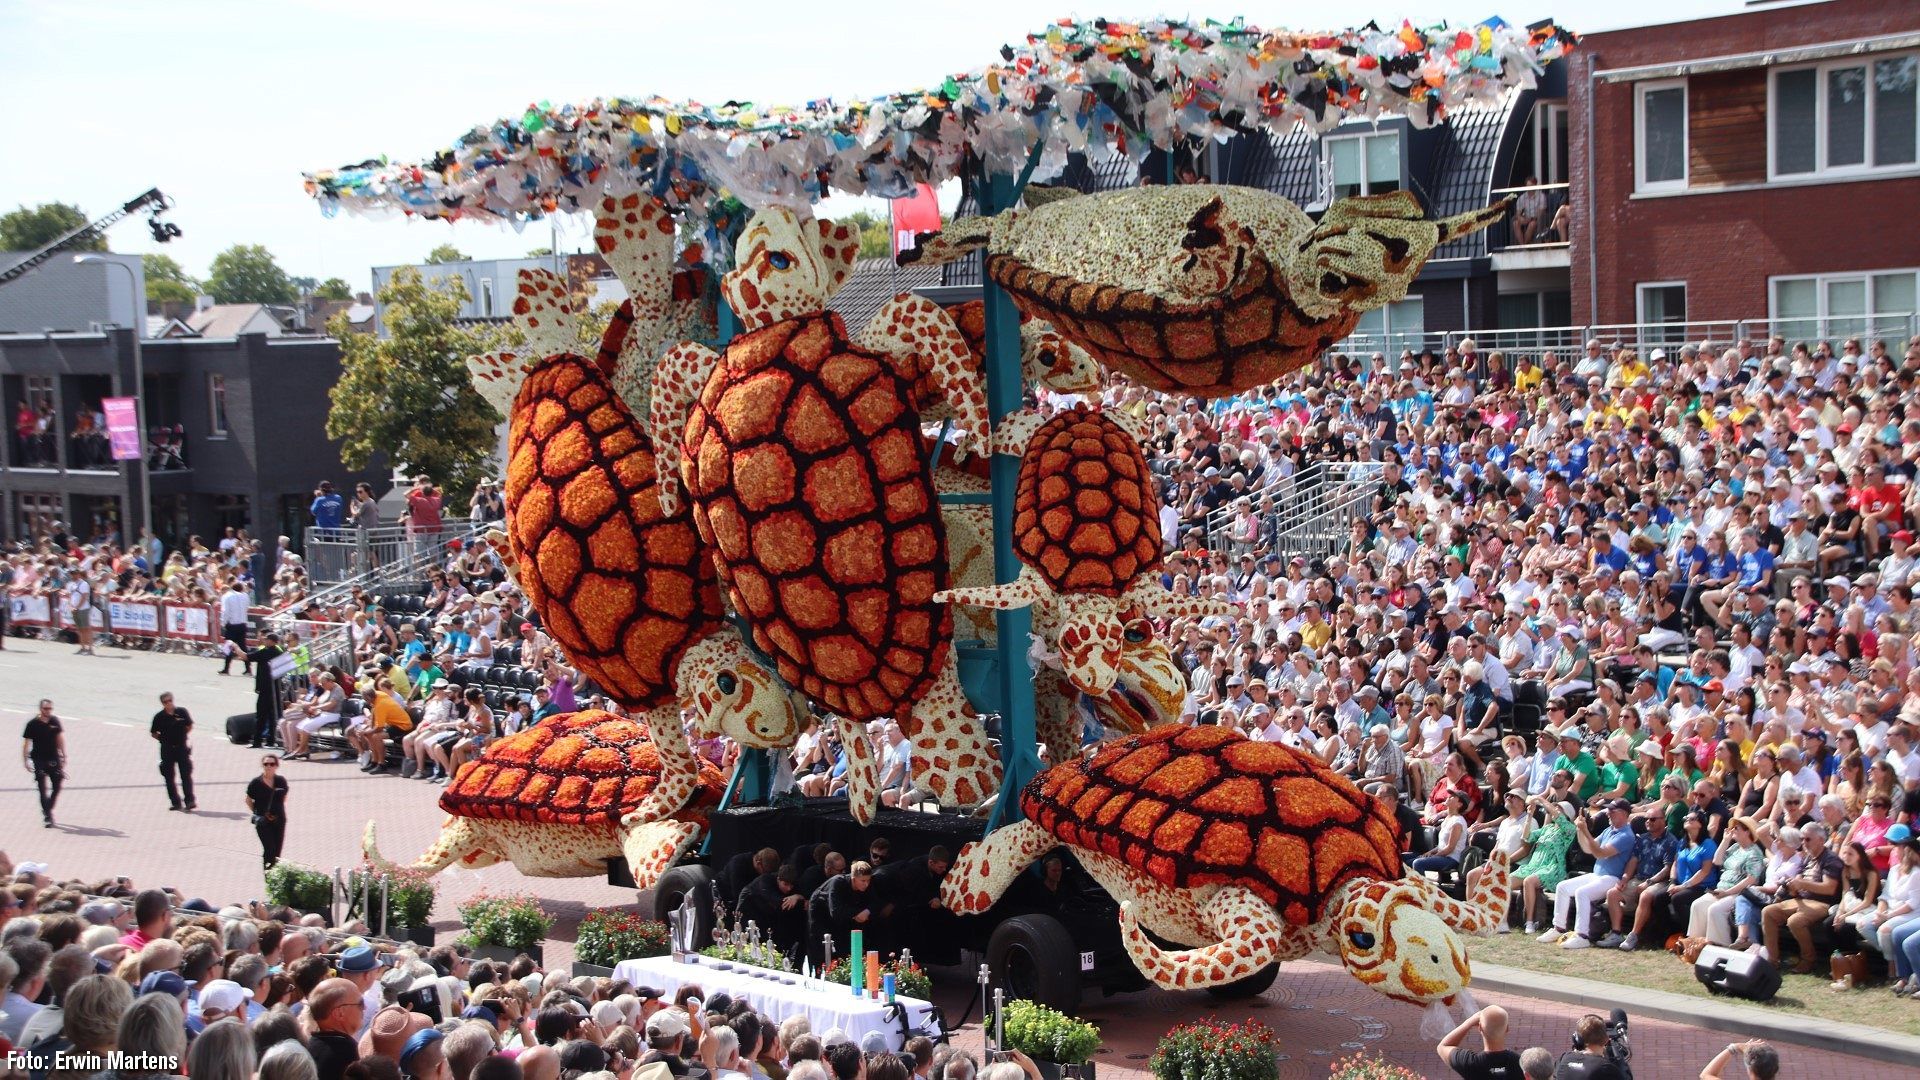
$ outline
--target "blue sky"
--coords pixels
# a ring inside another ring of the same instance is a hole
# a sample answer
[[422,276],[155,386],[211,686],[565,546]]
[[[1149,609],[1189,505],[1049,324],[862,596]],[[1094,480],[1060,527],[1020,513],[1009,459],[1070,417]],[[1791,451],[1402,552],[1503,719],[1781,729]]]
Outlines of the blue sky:
[[[59,198],[97,214],[152,186],[173,197],[184,238],[160,249],[136,222],[118,227],[109,238],[114,251],[165,250],[198,276],[215,253],[235,243],[265,243],[290,273],[368,284],[370,266],[413,261],[446,240],[475,255],[516,256],[550,241],[544,221],[519,234],[498,225],[322,217],[300,187],[302,171],[380,156],[412,161],[429,156],[463,131],[541,100],[576,101],[615,95],[787,101],[877,93],[926,85],[991,60],[1000,46],[1060,15],[1138,17],[1154,9],[985,0],[966,3],[728,2],[660,4],[655,0],[388,0],[380,4],[287,0],[0,0],[0,92],[12,147],[0,165],[0,210]],[[1419,0],[1400,6],[1364,1],[1346,6],[1261,4],[1188,8],[1193,17],[1245,17],[1256,25],[1319,28],[1335,9],[1342,19],[1476,20],[1494,13],[1519,24],[1550,15],[1581,31],[1739,11],[1742,0],[1524,0],[1525,7]],[[583,243],[589,226],[571,221],[560,234],[564,249]]]

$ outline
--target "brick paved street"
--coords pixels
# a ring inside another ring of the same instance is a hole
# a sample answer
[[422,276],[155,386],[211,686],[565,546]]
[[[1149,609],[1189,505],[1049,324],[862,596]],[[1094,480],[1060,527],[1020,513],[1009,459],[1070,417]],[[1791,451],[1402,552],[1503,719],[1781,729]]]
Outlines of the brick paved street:
[[[240,791],[257,770],[257,755],[223,739],[225,717],[252,710],[251,682],[217,676],[216,662],[105,649],[98,658],[72,656],[72,647],[15,638],[0,655],[0,726],[15,734],[42,696],[52,697],[67,723],[71,776],[54,831],[40,829],[31,778],[11,765],[0,775],[0,847],[15,859],[43,859],[57,876],[130,875],[137,883],[168,882],[219,903],[256,896],[262,889],[257,849]],[[1364,990],[1337,967],[1315,962],[1290,965],[1262,1001],[1214,1010],[1205,995],[1150,992],[1088,1002],[1084,1014],[1102,1026],[1107,1042],[1097,1061],[1103,1078],[1140,1080],[1154,1041],[1172,1023],[1209,1014],[1260,1019],[1280,1035],[1282,1077],[1324,1077],[1329,1061],[1361,1049],[1374,1050],[1424,1075],[1445,1074],[1417,1031],[1418,1013]],[[439,826],[438,787],[389,777],[366,777],[349,762],[291,762],[284,768],[291,787],[287,859],[330,870],[357,862],[360,830],[370,816],[380,822],[382,848],[391,858],[408,859],[428,844]],[[479,889],[532,891],[562,920],[546,953],[552,964],[570,960],[573,927],[587,907],[632,903],[632,893],[592,879],[527,879],[505,865],[472,872],[444,873],[435,924],[445,933],[456,928],[455,904]],[[171,689],[196,718],[195,756],[198,815],[168,814],[147,724],[160,689]],[[1632,1029],[1638,1080],[1690,1077],[1730,1038],[1724,1034],[1651,1019],[1636,1019]],[[1502,1004],[1514,1015],[1515,1044],[1563,1048],[1578,1008],[1482,992],[1481,1002]],[[1855,1078],[1920,1074],[1830,1053],[1782,1046],[1783,1076]],[[955,971],[938,995],[949,1016],[960,1016],[973,985],[968,977]],[[1862,993],[1863,1008],[1889,1005],[1883,995]],[[978,1046],[977,1024],[960,1041]],[[1622,990],[1622,1006],[1632,1009],[1631,990]]]

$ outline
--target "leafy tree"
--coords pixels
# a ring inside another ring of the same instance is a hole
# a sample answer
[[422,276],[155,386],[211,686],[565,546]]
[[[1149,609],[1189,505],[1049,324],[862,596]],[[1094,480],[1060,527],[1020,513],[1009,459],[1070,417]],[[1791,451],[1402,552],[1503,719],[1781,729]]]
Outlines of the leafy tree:
[[859,258],[889,257],[892,253],[891,238],[891,220],[889,216],[878,216],[861,209],[839,219],[839,223],[857,226],[861,237]]
[[470,257],[449,243],[443,243],[430,251],[425,258],[425,264],[434,265],[468,260]]
[[236,245],[215,256],[210,266],[210,275],[206,284],[208,293],[217,303],[291,304],[298,297],[292,280],[278,265],[271,253],[262,245]]
[[[43,247],[71,231],[87,224],[90,219],[78,206],[52,201],[32,208],[21,205],[15,210],[0,216],[0,251],[33,251]],[[71,251],[108,251],[105,236],[97,234],[72,246]]]
[[319,283],[317,279],[310,276],[295,276],[288,279],[293,287],[297,296],[311,296],[317,288]]
[[318,299],[334,301],[345,301],[353,299],[352,290],[348,283],[337,277],[333,277],[319,284],[313,294]]
[[494,328],[458,325],[457,320],[468,293],[457,277],[426,282],[415,268],[400,268],[379,293],[388,338],[352,333],[343,313],[330,320],[327,332],[341,343],[342,376],[330,392],[329,438],[341,440],[343,461],[352,469],[364,468],[377,451],[408,474],[431,476],[448,491],[452,505],[464,502],[487,471],[500,415],[470,386],[465,358],[502,347],[509,336]]
[[175,259],[166,254],[142,254],[147,299],[154,303],[192,303],[200,288],[200,283],[188,275]]
[[526,258],[540,258],[549,257],[554,254],[554,248],[543,246],[528,250]]

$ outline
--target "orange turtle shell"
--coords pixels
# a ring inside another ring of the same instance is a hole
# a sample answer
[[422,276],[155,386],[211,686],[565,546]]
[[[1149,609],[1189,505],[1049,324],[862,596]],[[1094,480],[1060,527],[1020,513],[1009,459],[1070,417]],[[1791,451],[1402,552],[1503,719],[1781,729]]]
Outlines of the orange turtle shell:
[[908,387],[887,360],[852,345],[838,314],[823,313],[776,323],[733,339],[693,407],[684,431],[682,473],[700,535],[711,547],[735,609],[748,623],[755,645],[774,659],[781,677],[833,712],[863,720],[889,715],[910,722],[910,710],[941,674],[951,642],[952,613],[932,598],[949,584],[945,536]]
[[1216,884],[1245,886],[1271,903],[1290,925],[1307,926],[1323,918],[1335,887],[1355,879],[1398,879],[1402,874],[1397,826],[1391,810],[1309,755],[1280,744],[1254,741],[1227,728],[1171,725],[1108,744],[1088,759],[1057,764],[1034,779],[1021,795],[1024,814],[1064,843],[1110,855],[1172,889]]
[[720,628],[723,614],[714,569],[702,551],[689,513],[664,514],[659,503],[655,459],[649,440],[592,361],[576,356],[553,356],[527,378],[513,405],[504,493],[509,507],[507,526],[517,558],[518,580],[548,631],[574,663],[626,709],[650,708],[673,700],[675,668],[688,647]]
[[1162,554],[1162,535],[1148,464],[1138,445],[1122,428],[1098,410],[1077,405],[1063,410],[1037,428],[1024,451],[1016,487],[1013,540],[1017,556],[1036,569],[1056,592],[1118,596],[1141,574],[1158,569]]
[[[513,735],[491,743],[478,759],[463,767],[441,796],[440,807],[452,815],[546,824],[593,825],[613,823],[635,810],[658,783],[662,761],[642,722],[598,709],[555,715]],[[704,822],[707,810],[718,804],[727,779],[713,764],[699,758],[696,792],[674,818]]]

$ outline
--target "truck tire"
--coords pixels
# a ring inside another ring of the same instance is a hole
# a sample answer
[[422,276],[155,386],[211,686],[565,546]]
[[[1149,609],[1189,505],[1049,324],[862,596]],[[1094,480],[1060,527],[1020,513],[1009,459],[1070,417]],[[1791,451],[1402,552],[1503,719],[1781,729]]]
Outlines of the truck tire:
[[706,865],[695,863],[669,868],[654,885],[654,918],[663,923],[667,922],[668,913],[678,909],[685,897],[692,895],[695,920],[693,933],[696,949],[711,945],[716,916],[714,911],[715,893],[712,873]]
[[1081,994],[1080,964],[1071,933],[1060,921],[1045,913],[1010,917],[995,927],[987,946],[987,961],[996,984],[1006,988],[1009,998],[1025,998],[1067,1014],[1076,1016]]
[[1207,994],[1216,1000],[1236,1000],[1258,996],[1271,987],[1277,979],[1279,964],[1273,962],[1254,974],[1232,982],[1207,988]]

